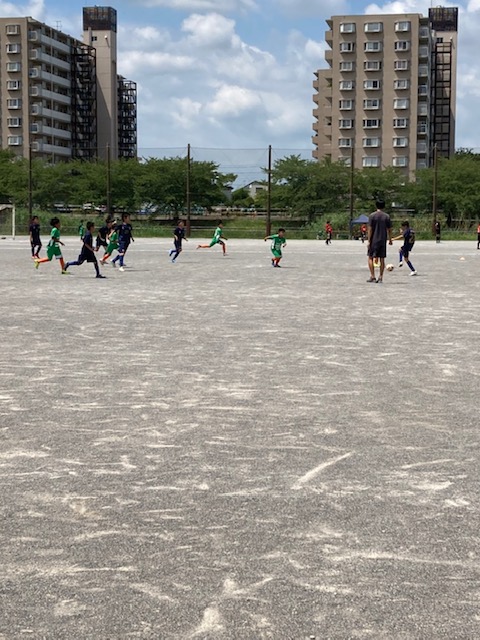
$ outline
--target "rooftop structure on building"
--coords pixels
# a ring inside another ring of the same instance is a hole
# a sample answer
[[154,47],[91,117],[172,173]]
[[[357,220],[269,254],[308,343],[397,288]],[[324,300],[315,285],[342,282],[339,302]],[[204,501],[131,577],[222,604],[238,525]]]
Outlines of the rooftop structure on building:
[[314,103],[314,158],[329,159],[358,167],[397,167],[406,173],[430,166],[436,153],[449,158],[455,151],[455,123],[458,8],[435,7],[429,10],[428,16],[417,14],[394,14],[333,16],[327,22],[329,28],[324,36],[329,47],[324,55],[329,68],[316,71]]
[[136,84],[117,75],[117,13],[112,7],[96,7],[83,8],[83,39],[79,40],[55,28],[29,17],[0,18],[0,139],[2,148],[12,150],[17,156],[41,158],[52,163],[78,158],[85,159],[103,158],[110,154],[111,158],[135,158],[137,154]]

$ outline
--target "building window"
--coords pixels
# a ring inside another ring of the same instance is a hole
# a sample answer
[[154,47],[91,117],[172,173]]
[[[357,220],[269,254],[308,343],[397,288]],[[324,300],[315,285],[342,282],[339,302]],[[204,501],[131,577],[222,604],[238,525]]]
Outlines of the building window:
[[380,89],[380,80],[365,80],[363,83],[363,88],[366,90],[376,90]]
[[362,165],[364,168],[373,167],[379,167],[380,165],[380,158],[377,156],[366,156],[362,158]]
[[6,44],[6,52],[10,54],[14,54],[22,52],[21,51],[21,45],[16,43],[8,43],[10,44]]
[[408,124],[408,119],[406,118],[394,118],[393,121],[393,127],[396,128],[407,128]]
[[364,70],[367,71],[378,71],[382,69],[382,61],[364,61]]
[[427,147],[426,142],[418,142],[417,145],[417,153],[420,154],[426,154],[427,152]]
[[22,119],[18,117],[10,117],[12,118],[7,118],[7,126],[10,127],[14,128],[21,127],[22,123]]
[[353,123],[354,123],[353,119],[339,119],[339,129],[349,129],[353,128]]
[[395,60],[394,63],[394,70],[399,71],[404,71],[409,69],[409,61],[407,60]]
[[379,128],[381,124],[381,120],[379,119],[364,119],[363,122],[363,128],[369,129],[378,128]]
[[422,169],[427,168],[427,163],[425,159],[417,159],[416,168],[418,169]]
[[347,148],[351,148],[352,146],[352,139],[350,138],[339,138],[338,142],[338,146],[340,147]]
[[340,162],[345,166],[350,167],[351,165],[351,156],[344,156],[346,157],[341,157],[337,160]]
[[8,80],[6,84],[7,86],[7,90],[13,91],[14,90],[19,90],[21,87],[21,81],[17,80]]
[[380,145],[380,138],[378,137],[366,137],[368,138],[363,138],[363,147],[369,147],[367,148],[375,147],[379,147]]
[[394,157],[392,163],[394,167],[407,167],[408,165],[408,157],[406,156],[401,156],[397,157]]
[[8,136],[7,139],[7,144],[10,146],[17,146],[22,144],[22,136]]
[[340,26],[340,33],[355,33],[356,30],[355,23],[341,23]]
[[29,78],[35,78],[39,77],[40,73],[39,68],[37,67],[33,67],[29,69]]
[[340,100],[339,103],[339,109],[342,110],[351,110],[353,107],[353,100]]
[[354,52],[355,48],[355,43],[353,42],[344,42],[340,43],[340,52],[345,53]]
[[428,127],[426,122],[419,122],[417,126],[417,133],[421,135],[426,135],[428,132]]
[[424,102],[420,102],[418,105],[418,115],[421,116],[427,116],[428,114],[428,105]]
[[408,109],[409,107],[409,100],[407,99],[394,99],[393,104],[394,109]]
[[430,31],[428,27],[426,26],[421,26],[419,29],[419,37],[423,39],[425,38],[429,38],[430,34]]
[[20,109],[22,106],[22,100],[20,99],[7,99],[7,108],[10,109]]
[[380,41],[371,41],[369,42],[365,42],[364,45],[364,51],[367,52],[378,52],[382,51],[382,42]]
[[397,51],[408,51],[410,48],[410,41],[396,41],[394,44],[394,50]]
[[394,80],[394,89],[397,90],[404,90],[409,88],[409,80],[407,79],[403,79],[399,80]]
[[19,62],[7,62],[6,66],[7,70],[7,72],[20,72],[21,70],[21,63]]
[[418,74],[420,77],[424,77],[429,75],[429,70],[428,65],[419,65],[418,68]]
[[430,54],[430,51],[428,46],[427,46],[424,45],[419,47],[419,58],[428,58]]
[[349,90],[353,90],[354,88],[354,82],[349,80],[343,80],[339,82],[339,89],[342,91]]
[[369,23],[365,23],[364,30],[367,33],[377,33],[382,32],[383,28],[383,24],[380,22],[367,22]]
[[363,102],[363,108],[366,110],[375,110],[380,108],[381,103],[380,99],[365,99]]
[[6,25],[6,34],[9,35],[18,35],[20,32],[20,25],[16,24],[9,24],[11,25]]
[[342,72],[350,72],[354,70],[354,63],[351,61],[343,61],[345,62],[340,62],[340,66],[339,64],[340,70]]
[[394,137],[393,140],[393,147],[407,147],[408,145],[408,138],[404,137]]
[[411,24],[410,21],[400,21],[395,23],[395,31],[398,32],[409,32],[411,28]]
[[429,94],[429,86],[426,84],[420,84],[418,87],[418,94],[421,96],[428,96]]

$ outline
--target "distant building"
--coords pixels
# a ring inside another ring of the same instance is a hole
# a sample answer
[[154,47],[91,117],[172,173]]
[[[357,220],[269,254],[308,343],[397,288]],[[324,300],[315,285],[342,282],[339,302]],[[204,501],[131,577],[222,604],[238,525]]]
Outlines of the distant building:
[[254,181],[245,185],[243,188],[248,191],[249,196],[254,200],[260,192],[267,191],[267,186],[264,182]]
[[28,17],[0,18],[0,140],[2,149],[9,149],[19,156],[40,158],[53,163],[76,158],[92,159],[106,156],[107,144],[112,158],[137,157],[136,84],[117,75],[116,28],[116,10],[109,7],[84,7],[83,12],[83,40],[78,40],[52,27]]
[[324,36],[329,47],[324,56],[330,67],[316,72],[314,101],[317,105],[313,112],[314,117],[313,156],[318,159],[326,158],[357,167],[397,167],[409,173],[432,164],[435,144],[440,155],[448,157],[455,152],[455,126],[458,8],[435,7],[429,10],[428,18],[418,14],[332,16],[327,22],[329,29]]

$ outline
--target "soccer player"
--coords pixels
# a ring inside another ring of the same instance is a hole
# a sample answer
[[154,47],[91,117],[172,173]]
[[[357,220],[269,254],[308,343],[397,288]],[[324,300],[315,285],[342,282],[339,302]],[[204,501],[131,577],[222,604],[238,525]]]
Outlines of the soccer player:
[[105,224],[98,229],[96,240],[96,244],[97,250],[102,246],[106,249],[108,244],[108,237],[112,228],[113,222],[112,217],[108,216],[105,220]]
[[39,253],[42,247],[40,236],[40,227],[39,220],[38,216],[34,215],[31,219],[29,227],[29,233],[31,248],[32,258],[40,258]]
[[173,264],[182,251],[182,240],[189,241],[185,236],[184,220],[179,220],[175,229],[173,233],[174,237],[174,249],[170,250],[169,255]]
[[126,213],[122,213],[122,223],[116,226],[116,230],[118,234],[118,255],[110,263],[115,266],[118,259],[120,263],[119,271],[124,271],[124,257],[131,242],[134,242],[132,226],[130,222],[130,214]]
[[[385,267],[385,260],[387,252],[386,247],[388,238],[389,245],[392,245],[391,229],[392,223],[389,215],[384,211],[385,203],[383,200],[377,200],[376,204],[377,210],[370,215],[368,225],[368,248],[367,252],[370,277],[366,282],[373,283],[377,282],[379,283],[383,282],[383,275]],[[374,263],[378,259],[380,263],[380,274],[378,279],[375,278]]]
[[410,227],[408,219],[401,223],[402,234],[391,239],[394,240],[399,240],[403,239],[403,244],[399,251],[399,267],[402,267],[405,260],[411,271],[411,276],[416,276],[417,272],[409,259],[409,255],[413,248],[415,241],[415,231]]
[[480,248],[480,223],[477,227],[477,250],[479,250]]
[[[118,244],[118,233],[116,229],[112,228],[108,236],[108,244],[104,255],[100,262],[103,266],[105,264],[108,258],[114,252],[112,251],[118,250],[119,245]],[[115,263],[112,261],[111,263],[113,267],[115,267]],[[113,221],[112,224],[113,226]]]
[[285,228],[279,228],[277,234],[270,235],[265,237],[263,241],[272,240],[271,250],[273,257],[271,263],[273,267],[278,267],[282,266],[279,263],[282,257],[282,247],[286,246],[285,232]]
[[53,217],[50,222],[51,228],[52,226],[49,242],[47,246],[47,257],[42,259],[36,258],[34,260],[34,265],[38,270],[39,264],[51,261],[54,256],[60,261],[62,271],[62,275],[68,273],[65,269],[65,264],[59,244],[60,245],[64,246],[64,244],[60,239],[60,228],[61,224],[58,217]]
[[65,267],[65,272],[71,266],[80,265],[86,262],[93,262],[96,273],[96,278],[106,278],[102,274],[101,276],[95,252],[99,249],[93,247],[93,235],[95,228],[94,222],[88,221],[86,227],[86,231],[83,237],[83,246],[77,260],[68,262]]
[[333,228],[329,220],[327,220],[325,227],[326,239],[325,244],[327,245],[331,244],[331,241],[333,233]]
[[215,230],[214,235],[209,245],[198,245],[197,248],[210,248],[219,243],[222,247],[223,255],[226,256],[226,246],[225,241],[228,240],[223,234],[223,224],[221,220],[217,222],[217,227]]

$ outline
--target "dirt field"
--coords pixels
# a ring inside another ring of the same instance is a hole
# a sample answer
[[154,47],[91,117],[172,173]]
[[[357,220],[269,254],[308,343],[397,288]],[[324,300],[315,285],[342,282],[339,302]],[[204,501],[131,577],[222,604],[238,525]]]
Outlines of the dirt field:
[[[197,250],[192,239],[174,266],[168,260],[169,240],[137,240],[128,253],[125,273],[105,266],[106,280],[95,280],[93,266],[72,267],[72,276],[61,276],[58,263],[33,268],[26,238],[0,241],[0,300],[3,307],[0,360],[0,511],[1,517],[0,638],[214,640],[472,639],[480,637],[479,450],[479,379],[480,253],[473,242],[417,243],[412,257],[419,275],[411,278],[406,266],[386,275],[384,284],[367,284],[366,245],[356,242],[290,241],[280,270],[271,268],[268,242],[231,240],[226,258],[219,249]],[[66,238],[65,257],[76,258],[79,238]],[[392,249],[388,261],[398,262]]]

